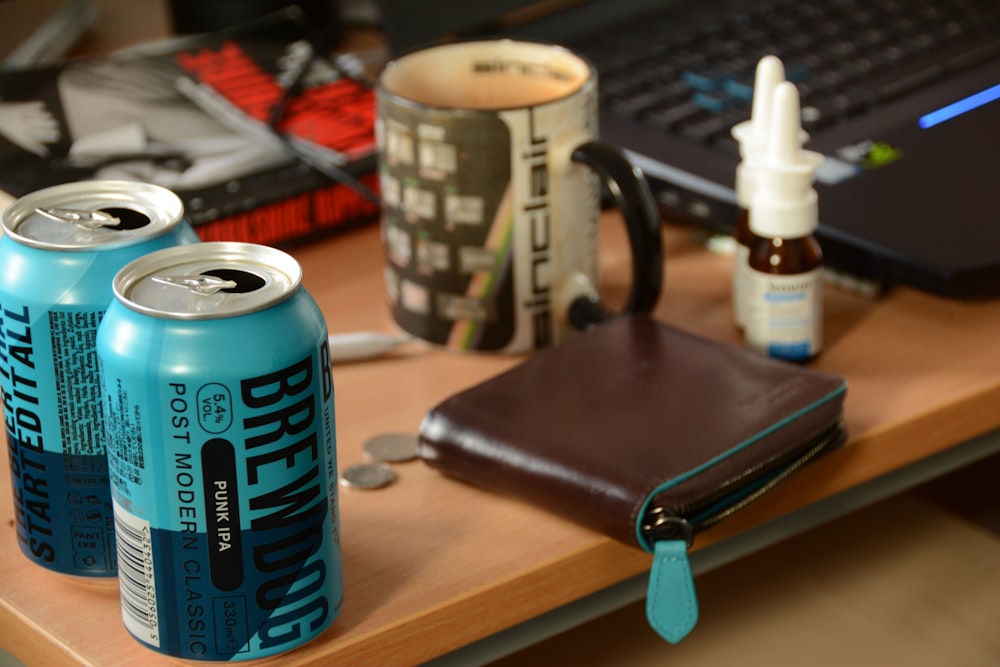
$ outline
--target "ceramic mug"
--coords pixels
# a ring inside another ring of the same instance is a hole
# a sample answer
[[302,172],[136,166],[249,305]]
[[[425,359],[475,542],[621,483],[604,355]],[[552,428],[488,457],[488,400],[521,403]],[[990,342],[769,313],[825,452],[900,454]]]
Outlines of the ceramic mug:
[[606,183],[623,215],[628,230],[633,262],[632,285],[625,312],[651,311],[660,294],[663,258],[658,209],[643,175],[617,149],[597,139],[597,76],[594,67],[579,55],[555,45],[507,40],[487,40],[440,45],[411,53],[390,62],[378,78],[376,129],[383,208],[381,230],[386,259],[386,283],[393,317],[400,328],[426,341],[454,349],[522,353],[555,344],[611,315],[597,300],[598,219],[601,209],[601,180]]

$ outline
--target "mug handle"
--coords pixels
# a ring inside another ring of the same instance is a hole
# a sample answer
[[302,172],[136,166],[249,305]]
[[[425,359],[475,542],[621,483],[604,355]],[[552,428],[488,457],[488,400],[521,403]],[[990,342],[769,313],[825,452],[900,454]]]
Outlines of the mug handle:
[[[660,227],[660,214],[649,185],[640,169],[632,164],[620,150],[602,141],[588,141],[575,149],[571,155],[572,160],[586,165],[598,173],[612,194],[625,222],[632,256],[632,281],[629,296],[622,314],[644,312],[651,312],[661,293],[664,255]],[[577,328],[585,330],[616,316],[594,296],[580,296],[569,306],[569,322]]]

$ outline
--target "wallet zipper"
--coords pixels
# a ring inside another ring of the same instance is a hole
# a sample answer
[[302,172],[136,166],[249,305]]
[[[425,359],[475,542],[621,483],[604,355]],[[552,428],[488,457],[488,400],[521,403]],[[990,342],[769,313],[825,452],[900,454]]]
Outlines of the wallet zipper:
[[[738,491],[728,490],[734,480],[721,486],[718,492],[687,504],[670,508],[654,503],[648,511],[642,529],[650,544],[666,539],[671,540],[683,539],[690,545],[694,535],[737,512],[772,489],[796,471],[826,451],[829,447],[837,442],[843,430],[843,423],[839,421],[804,441],[803,445],[787,457],[778,457],[745,472],[740,478],[750,480],[742,485]],[[726,501],[735,497],[733,502]],[[717,506],[719,511],[712,511]]]
[[[642,531],[654,554],[647,596],[647,617],[652,627],[663,637],[672,643],[678,642],[692,630],[697,620],[698,610],[693,578],[688,555],[695,534],[715,524],[745,507],[766,493],[799,469],[839,442],[844,430],[842,420],[808,438],[788,456],[782,456],[761,464],[720,487],[718,492],[688,504],[675,507],[653,504],[646,513]],[[736,492],[728,488],[744,479]]]

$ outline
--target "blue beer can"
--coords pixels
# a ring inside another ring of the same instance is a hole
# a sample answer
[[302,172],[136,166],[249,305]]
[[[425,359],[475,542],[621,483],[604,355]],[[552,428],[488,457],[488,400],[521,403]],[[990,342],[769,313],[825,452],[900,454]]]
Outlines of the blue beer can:
[[332,623],[342,607],[343,590],[337,502],[334,399],[326,323],[316,303],[301,285],[301,268],[288,254],[262,245],[213,242],[152,253],[125,266],[114,280],[115,298],[98,329],[97,344],[103,382],[103,404],[119,555],[119,578],[123,624],[142,643],[171,657],[236,662],[288,651],[316,637]]
[[130,261],[151,251],[199,240],[183,217],[183,203],[173,192],[154,185],[119,181],[87,181],[42,189],[15,200],[3,213],[0,240],[0,385],[12,482],[15,531],[21,549],[33,562],[57,572],[95,582],[115,582],[116,555],[95,342],[99,322],[113,297],[112,282],[117,271]]

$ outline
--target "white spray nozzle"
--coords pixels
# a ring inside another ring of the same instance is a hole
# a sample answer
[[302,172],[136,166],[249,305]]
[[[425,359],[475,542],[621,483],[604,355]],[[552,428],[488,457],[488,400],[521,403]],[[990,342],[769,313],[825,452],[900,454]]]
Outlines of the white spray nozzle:
[[756,186],[750,209],[750,225],[753,232],[769,237],[795,238],[811,234],[818,224],[817,199],[813,184],[816,172],[824,159],[821,153],[802,149],[803,139],[799,95],[795,85],[783,81],[775,87],[772,97],[768,130],[769,140],[763,156],[757,166]]
[[803,146],[800,135],[801,117],[799,94],[794,85],[786,82],[775,87],[772,97],[773,109],[769,126],[770,141],[765,154],[769,165],[781,164],[790,167],[798,165]]
[[770,140],[763,156],[765,167],[769,171],[782,171],[808,177],[809,184],[823,159],[822,154],[802,149],[805,138],[801,129],[801,115],[799,94],[797,89],[792,83],[782,82],[776,86],[772,96],[771,116],[768,132]]
[[767,55],[760,59],[756,67],[750,119],[733,127],[732,134],[740,144],[741,156],[745,157],[766,145],[772,95],[776,86],[785,80],[785,70],[782,62],[777,56]]
[[785,80],[785,70],[782,62],[777,56],[767,55],[760,59],[756,67],[750,118],[732,127],[731,134],[738,141],[741,163],[737,168],[735,189],[739,203],[745,208],[749,207],[755,175],[753,166],[761,157],[766,146],[771,114],[770,110],[773,92],[776,86]]

